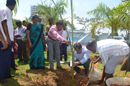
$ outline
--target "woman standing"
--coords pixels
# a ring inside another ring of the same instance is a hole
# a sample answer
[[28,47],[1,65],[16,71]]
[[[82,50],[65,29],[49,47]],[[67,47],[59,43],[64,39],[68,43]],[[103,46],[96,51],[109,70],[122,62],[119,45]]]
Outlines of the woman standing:
[[38,22],[39,18],[37,15],[34,15],[32,18],[32,22],[28,24],[27,29],[27,33],[26,31],[28,42],[29,42],[30,54],[30,68],[33,69],[44,69],[45,67],[45,63],[44,55],[43,51],[44,53],[43,45],[47,44],[45,43],[45,39],[43,33],[43,25],[42,24]]

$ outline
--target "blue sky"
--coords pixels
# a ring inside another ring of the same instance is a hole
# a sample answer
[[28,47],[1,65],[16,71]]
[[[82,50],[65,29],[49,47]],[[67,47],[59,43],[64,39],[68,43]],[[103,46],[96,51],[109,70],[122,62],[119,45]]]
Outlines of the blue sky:
[[[121,0],[73,0],[74,14],[75,14],[80,17],[89,18],[91,17],[88,15],[87,16],[87,12],[92,10],[96,8],[97,7],[99,3],[105,3],[108,7],[112,8],[115,7],[121,3]],[[23,0],[19,0],[20,4],[19,4],[17,13],[14,17],[13,15],[13,18],[23,20],[26,18],[24,17],[30,17],[30,6],[33,5],[37,5],[39,3],[40,5],[41,1],[41,0]],[[70,0],[68,0],[68,8],[66,8],[67,13],[63,15],[63,18],[65,18],[71,15],[70,4]],[[5,6],[6,2],[6,0],[0,0],[0,8],[3,8]],[[77,21],[75,19],[74,24],[77,29],[81,29],[82,26],[78,24],[77,25]],[[105,30],[101,30],[101,32],[106,33],[110,33],[111,31],[106,29]],[[119,32],[119,34],[123,34],[122,33],[124,34],[124,32]],[[48,2],[51,2],[51,0],[46,0]],[[53,1],[57,1],[59,0],[55,0]],[[46,1],[44,0],[42,0],[42,1]],[[70,22],[70,19],[69,20]]]
[[[80,17],[89,17],[87,14],[88,11],[92,10],[98,6],[98,4],[102,2],[103,3],[104,3],[111,8],[117,6],[120,2],[121,4],[121,0],[73,0],[74,10],[74,14],[75,14]],[[41,3],[41,0],[18,0],[20,1],[20,3],[18,7],[18,11],[15,17],[14,18],[18,19],[22,19],[22,21],[25,17],[29,17],[30,15],[30,6],[33,5],[38,5],[36,4]],[[68,8],[66,8],[67,13],[65,14],[64,15],[64,16],[68,16],[71,15],[70,8],[70,0],[68,0],[69,6],[68,4]],[[0,8],[4,7],[6,3],[6,0],[0,0]],[[48,0],[46,1],[50,1],[52,0]],[[58,0],[54,0],[56,1]],[[42,0],[43,1],[45,0]]]

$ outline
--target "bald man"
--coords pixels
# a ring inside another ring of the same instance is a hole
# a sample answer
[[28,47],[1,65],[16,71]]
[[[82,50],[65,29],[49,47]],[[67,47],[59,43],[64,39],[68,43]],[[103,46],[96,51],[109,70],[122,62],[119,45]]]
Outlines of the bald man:
[[117,66],[122,59],[129,54],[129,48],[127,44],[121,41],[112,39],[105,39],[107,40],[102,40],[97,42],[94,40],[88,42],[86,46],[87,48],[88,49],[94,53],[98,53],[100,56],[99,60],[98,58],[97,61],[96,61],[92,63],[95,63],[99,61],[100,60],[102,60],[102,63],[104,66],[103,74],[101,79],[99,81],[98,79],[98,84],[101,84],[103,81],[105,77],[107,81],[108,77],[109,78],[113,77],[114,71]]

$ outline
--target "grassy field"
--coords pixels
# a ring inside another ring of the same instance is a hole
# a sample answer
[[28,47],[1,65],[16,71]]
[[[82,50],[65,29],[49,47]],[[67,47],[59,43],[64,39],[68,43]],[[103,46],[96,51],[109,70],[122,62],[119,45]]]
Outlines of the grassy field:
[[[48,61],[47,60],[45,61],[46,67],[46,69],[45,70],[39,69],[41,70],[31,70],[28,63],[27,65],[26,63],[26,66],[23,62],[17,63],[18,59],[15,59],[16,64],[19,68],[21,70],[16,70],[16,71],[11,69],[11,74],[15,75],[17,76],[9,79],[6,79],[10,82],[9,84],[1,85],[0,86],[31,86],[29,85],[36,86],[40,86],[40,83],[44,83],[45,84],[41,86],[56,86],[55,82],[54,84],[50,77],[53,76],[55,77],[52,77],[56,80],[61,78],[59,77],[63,77],[63,78],[65,77],[61,75],[63,75],[61,71],[61,70],[56,69],[56,64],[54,61],[54,65],[55,67],[54,68],[56,72],[52,73],[54,72],[49,71],[49,66],[50,66]],[[114,76],[117,77],[130,77],[130,75],[128,72],[126,76],[124,70],[123,72],[121,71],[120,70],[121,65],[117,65],[119,66],[116,68]],[[61,66],[69,70],[70,69],[68,65],[67,64],[66,62],[65,64],[61,64]],[[98,66],[98,68],[103,69],[103,65],[99,63]],[[68,59],[69,57],[68,61],[70,58],[71,54],[72,53],[68,52]],[[94,55],[98,55],[96,54],[92,54],[91,52],[90,57],[96,56]],[[48,59],[46,58],[47,56],[46,51],[45,53],[45,59]],[[50,83],[54,85],[47,85],[47,83]],[[51,82],[49,82],[45,79],[47,79]],[[70,81],[70,85],[67,86],[71,86],[71,82]],[[59,85],[57,86],[61,86],[59,82]],[[61,85],[63,86],[65,86],[65,85]],[[70,79],[71,81],[71,76]],[[81,68],[83,68],[82,66]],[[68,73],[67,71],[66,73]],[[44,81],[46,82],[43,82]]]

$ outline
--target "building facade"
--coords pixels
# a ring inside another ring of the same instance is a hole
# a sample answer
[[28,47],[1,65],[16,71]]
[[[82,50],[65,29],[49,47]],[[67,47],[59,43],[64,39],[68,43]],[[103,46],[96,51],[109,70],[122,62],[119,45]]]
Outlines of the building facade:
[[103,33],[99,35],[99,40],[102,40],[110,38],[108,37],[108,33]]
[[36,12],[37,14],[37,10],[36,9],[37,5],[31,5],[31,15],[35,14]]

